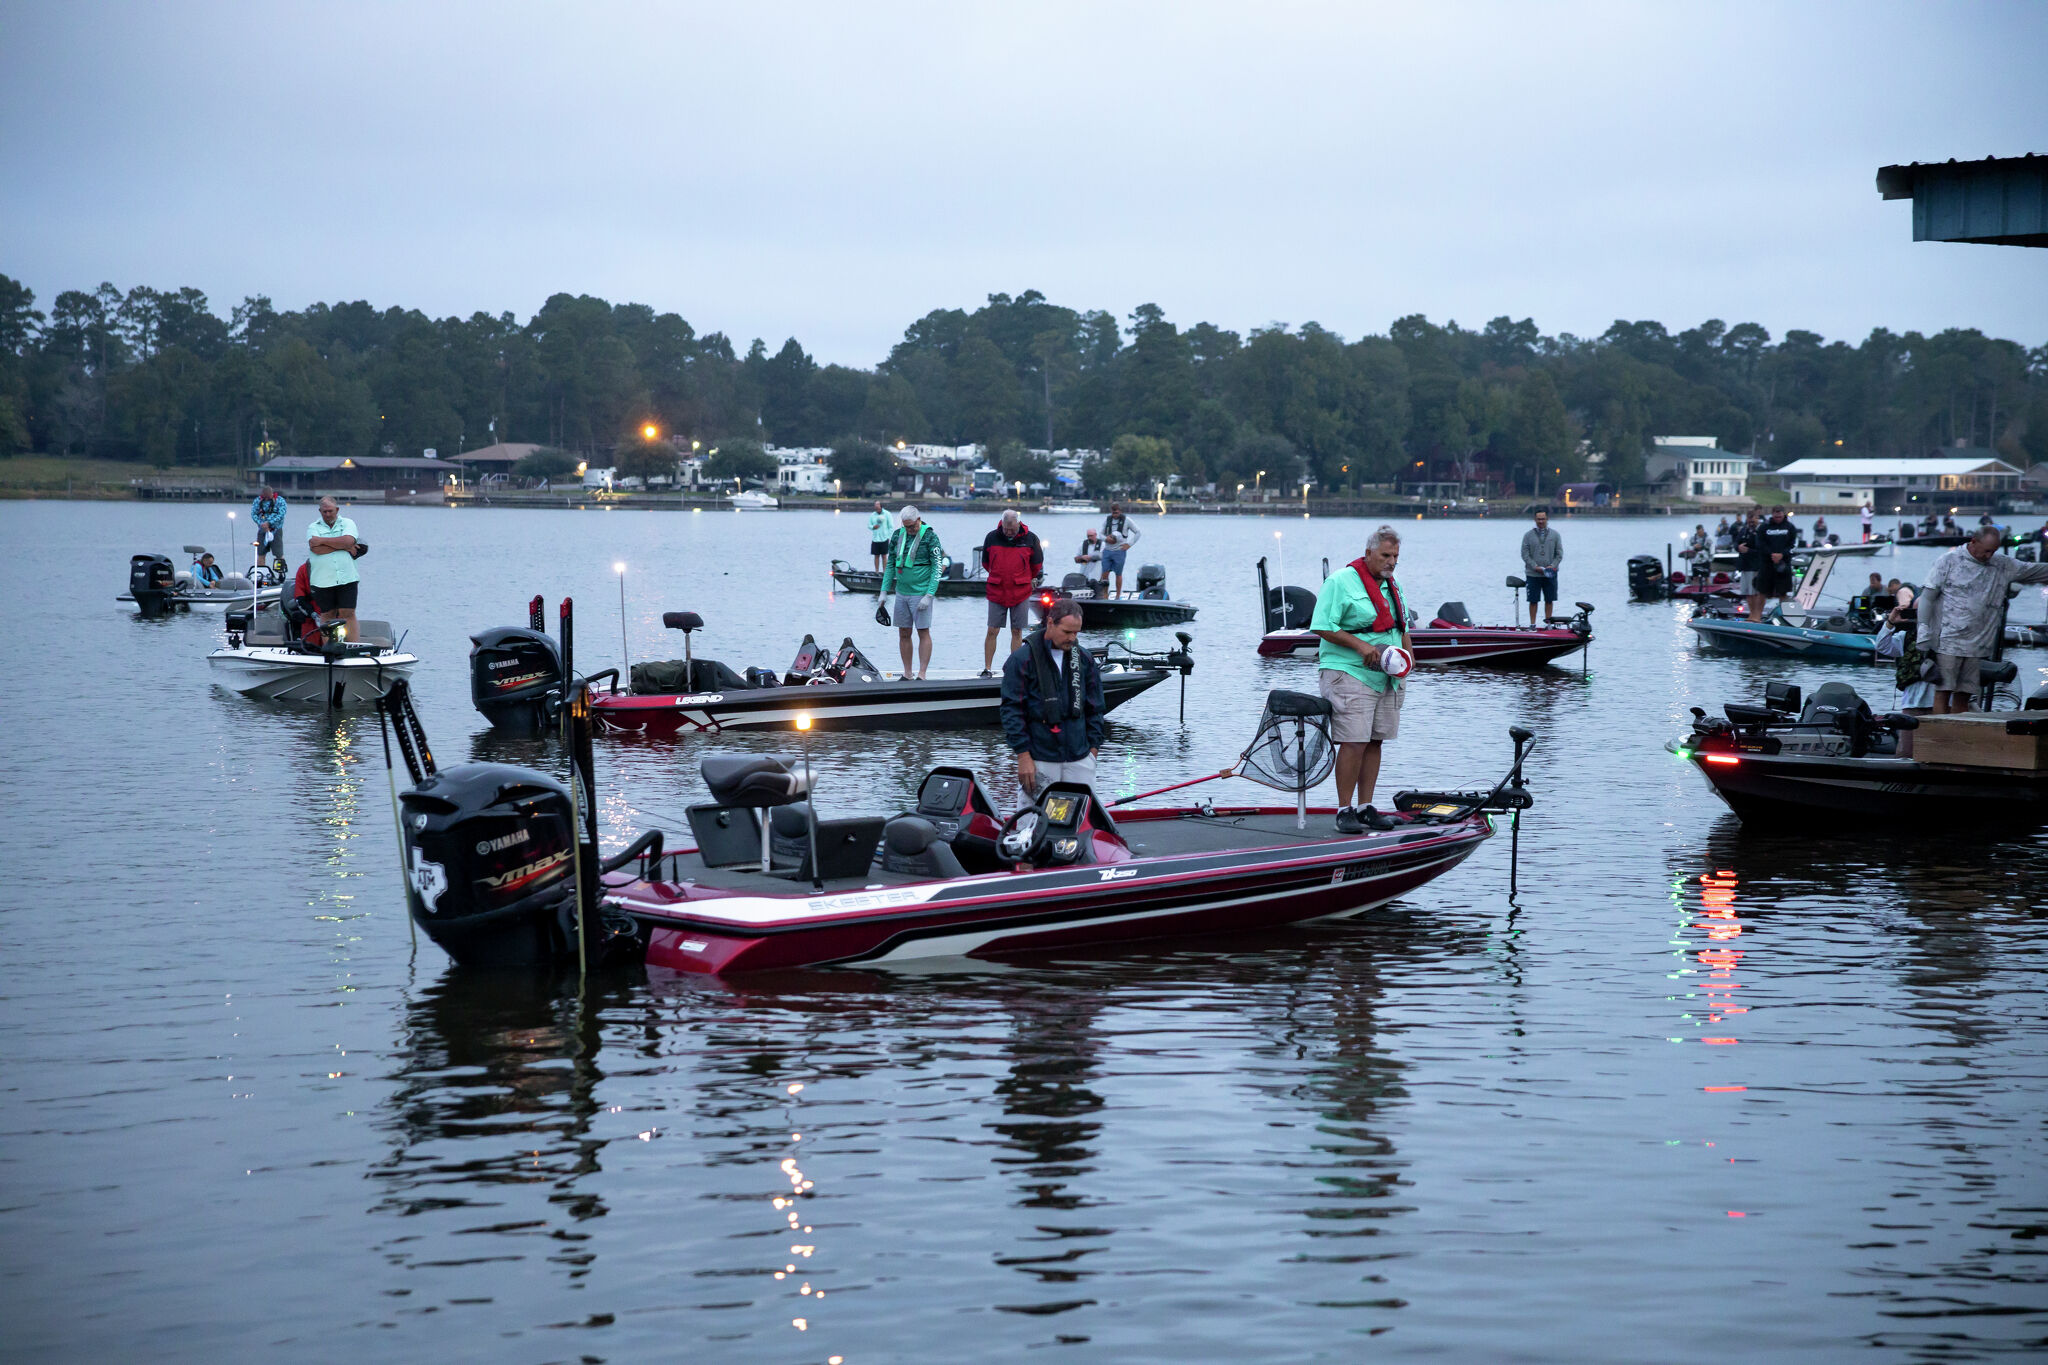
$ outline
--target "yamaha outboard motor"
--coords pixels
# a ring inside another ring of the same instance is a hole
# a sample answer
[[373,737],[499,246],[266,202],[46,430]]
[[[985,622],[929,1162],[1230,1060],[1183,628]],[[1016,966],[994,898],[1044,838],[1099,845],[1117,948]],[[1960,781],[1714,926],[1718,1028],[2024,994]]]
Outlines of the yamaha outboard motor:
[[549,703],[560,695],[565,677],[560,645],[543,631],[529,628],[495,628],[472,636],[471,673],[473,703],[495,728],[523,734],[537,734],[550,723]]
[[510,765],[474,762],[431,774],[400,796],[405,856],[418,922],[431,938],[460,963],[489,966],[540,964],[576,957],[576,862],[574,805],[568,787],[543,773]]
[[1641,602],[1656,602],[1665,600],[1668,595],[1668,585],[1663,564],[1653,555],[1637,555],[1630,558],[1627,565],[1629,590],[1632,599]]
[[175,570],[171,558],[158,554],[135,554],[131,558],[130,592],[136,602],[139,614],[146,618],[162,617],[170,613],[169,600],[175,586]]
[[1166,574],[1163,566],[1158,564],[1145,564],[1140,567],[1136,576],[1136,592],[1141,598],[1166,599],[1168,595],[1166,591]]

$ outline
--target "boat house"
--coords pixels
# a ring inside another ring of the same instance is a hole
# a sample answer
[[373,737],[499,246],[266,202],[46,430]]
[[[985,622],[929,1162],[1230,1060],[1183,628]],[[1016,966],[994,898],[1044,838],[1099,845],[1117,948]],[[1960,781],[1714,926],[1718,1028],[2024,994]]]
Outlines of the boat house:
[[457,481],[460,471],[455,462],[423,457],[375,456],[349,457],[280,455],[260,465],[255,472],[257,479],[287,493],[370,492],[398,491],[415,492],[440,488]]
[[1806,458],[1785,465],[1778,474],[1793,503],[1825,510],[1857,508],[1868,500],[1877,511],[1900,512],[1910,509],[1943,512],[1964,507],[1990,509],[2019,489],[2022,473],[2016,467],[1996,458],[1963,451],[1958,456],[1896,459],[1866,458]]

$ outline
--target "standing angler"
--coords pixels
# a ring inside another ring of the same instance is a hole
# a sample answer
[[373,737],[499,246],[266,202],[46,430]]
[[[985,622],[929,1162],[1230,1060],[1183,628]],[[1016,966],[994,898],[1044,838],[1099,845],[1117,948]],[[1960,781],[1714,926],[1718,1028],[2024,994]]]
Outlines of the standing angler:
[[285,520],[288,509],[288,501],[271,486],[262,485],[258,496],[251,503],[251,521],[257,532],[256,551],[256,563],[271,562],[281,575],[284,567],[283,552],[283,540]]
[[344,640],[355,638],[359,574],[355,564],[360,548],[354,521],[339,515],[338,502],[332,497],[323,497],[319,504],[319,515],[307,530],[312,593],[323,626],[337,619],[342,623]]
[[1562,545],[1559,533],[1549,528],[1547,511],[1539,510],[1534,513],[1534,526],[1522,537],[1521,552],[1525,573],[1530,624],[1535,627],[1539,600],[1545,603],[1545,620],[1553,619],[1558,590],[1558,570],[1562,557]]
[[1106,579],[1114,574],[1116,596],[1122,596],[1124,571],[1129,550],[1135,546],[1141,534],[1138,528],[1131,523],[1119,504],[1113,503],[1102,527],[1103,546],[1101,555],[1102,575]]
[[982,677],[993,677],[993,659],[1001,629],[1007,619],[1012,654],[1021,647],[1028,620],[1028,602],[1034,587],[1043,574],[1044,555],[1041,541],[1022,521],[1017,509],[1003,511],[997,527],[988,533],[981,548],[981,561],[986,574],[985,595],[989,607]]
[[1064,596],[1046,608],[1042,629],[1029,635],[1004,663],[1000,713],[1006,741],[1016,754],[1020,784],[1028,799],[1055,780],[1093,784],[1096,755],[1103,741],[1105,704],[1099,666],[1091,653],[1077,644],[1083,616],[1078,602]]
[[923,521],[917,508],[907,504],[898,515],[902,524],[890,536],[879,593],[885,598],[894,595],[892,623],[898,628],[903,680],[910,680],[912,661],[912,629],[916,630],[918,646],[918,679],[924,679],[934,651],[930,632],[933,600],[945,559],[936,533]]
[[1329,577],[1323,584],[1310,625],[1322,642],[1318,651],[1319,691],[1333,706],[1331,734],[1337,746],[1335,774],[1340,806],[1335,818],[1338,832],[1392,828],[1393,819],[1376,811],[1371,803],[1381,764],[1383,743],[1397,735],[1404,684],[1381,669],[1381,650],[1397,645],[1410,650],[1404,594],[1393,576],[1401,548],[1397,532],[1385,524],[1372,534],[1365,554]]
[[888,553],[891,528],[889,524],[890,519],[882,502],[878,500],[873,505],[873,510],[867,519],[867,526],[870,537],[870,551],[874,569],[879,572],[883,569],[885,557]]
[[1980,683],[1980,663],[1993,654],[2009,587],[2016,583],[2048,583],[2048,563],[2025,564],[1998,552],[2004,534],[1995,526],[1979,528],[1966,543],[1940,556],[1918,598],[1918,648],[1935,656],[1938,668],[1933,704],[1935,715],[1968,710]]

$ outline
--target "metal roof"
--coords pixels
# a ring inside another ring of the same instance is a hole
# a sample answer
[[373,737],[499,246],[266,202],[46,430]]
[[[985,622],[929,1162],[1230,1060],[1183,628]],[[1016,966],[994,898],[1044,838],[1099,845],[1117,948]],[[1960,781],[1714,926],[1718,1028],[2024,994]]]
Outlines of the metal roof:
[[260,466],[259,470],[276,473],[321,473],[345,467],[372,469],[429,469],[454,471],[454,462],[418,457],[335,457],[277,456]]
[[1989,158],[1971,162],[1911,163],[1881,167],[1876,174],[1877,189],[1885,200],[1909,198],[1913,201],[1913,239],[2048,247],[2048,155],[2029,154],[2021,157]]
[[1858,478],[1873,477],[1915,477],[1946,474],[2020,474],[2017,468],[1998,459],[1916,458],[1891,459],[1871,458],[1823,458],[1796,459],[1776,472],[1780,475],[1837,476]]

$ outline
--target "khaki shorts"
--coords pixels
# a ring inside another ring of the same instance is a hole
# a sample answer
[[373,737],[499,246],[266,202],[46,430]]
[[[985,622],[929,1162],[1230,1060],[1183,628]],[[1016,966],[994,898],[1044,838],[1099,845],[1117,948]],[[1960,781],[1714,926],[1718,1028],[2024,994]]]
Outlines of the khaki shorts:
[[1392,740],[1398,732],[1399,717],[1405,690],[1375,691],[1351,674],[1336,669],[1321,669],[1319,673],[1319,692],[1334,707],[1329,732],[1337,743],[1362,743]]
[[1946,692],[1976,693],[1980,686],[1980,660],[1975,657],[1936,653],[1939,675],[1935,685],[1936,690]]

